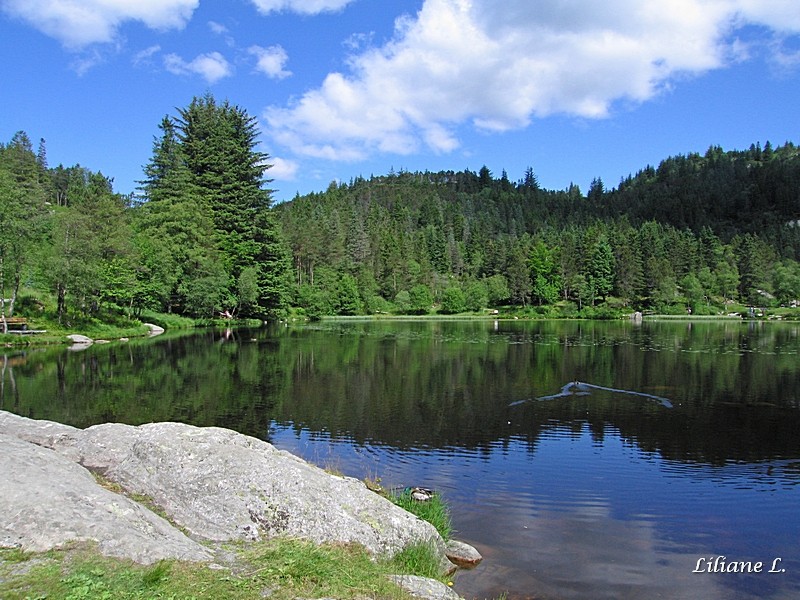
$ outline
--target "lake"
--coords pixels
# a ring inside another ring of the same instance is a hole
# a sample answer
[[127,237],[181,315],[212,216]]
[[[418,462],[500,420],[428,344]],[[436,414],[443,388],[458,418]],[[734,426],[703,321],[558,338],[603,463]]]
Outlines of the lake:
[[[0,354],[0,408],[37,419],[47,419],[81,427],[112,420],[132,424],[171,420],[228,427],[265,440],[315,463],[358,478],[379,478],[385,487],[418,485],[438,490],[450,503],[457,538],[475,545],[485,557],[479,568],[457,574],[454,589],[467,598],[640,599],[686,599],[800,598],[800,324],[737,321],[541,322],[474,320],[367,321],[354,319],[246,330],[167,334],[157,338],[94,346],[86,350],[40,349]],[[726,572],[740,567],[759,568],[761,572]]]

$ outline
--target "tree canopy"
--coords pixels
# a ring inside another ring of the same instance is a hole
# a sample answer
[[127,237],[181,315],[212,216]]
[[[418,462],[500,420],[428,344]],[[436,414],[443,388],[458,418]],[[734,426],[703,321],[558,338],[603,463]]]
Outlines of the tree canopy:
[[797,303],[800,293],[800,153],[792,143],[727,152],[714,145],[705,153],[671,157],[622,179],[615,189],[596,177],[585,196],[573,183],[564,190],[544,190],[530,166],[516,183],[503,171],[498,179],[490,171],[392,172],[384,176],[361,177],[273,206],[268,155],[259,150],[256,121],[244,109],[206,94],[160,120],[138,196],[114,194],[112,178],[78,165],[49,167],[44,139],[35,150],[26,132],[18,132],[0,151],[0,326],[13,315],[21,288],[48,290],[56,300],[60,320],[79,313],[91,315],[108,305],[136,314],[149,309],[191,316],[275,316],[293,305],[311,315],[395,312],[412,313],[477,311],[511,304],[545,312],[556,304],[577,314],[595,315],[609,304],[639,310],[722,312],[731,301],[760,306]]

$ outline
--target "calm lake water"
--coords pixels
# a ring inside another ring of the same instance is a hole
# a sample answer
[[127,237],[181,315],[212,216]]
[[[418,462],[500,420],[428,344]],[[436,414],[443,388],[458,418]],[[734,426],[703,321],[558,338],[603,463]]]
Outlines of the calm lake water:
[[[0,409],[82,427],[109,421],[132,423],[169,420],[228,427],[266,440],[318,464],[359,478],[380,477],[385,487],[419,485],[439,490],[451,504],[456,537],[475,545],[485,557],[478,569],[458,573],[454,588],[466,598],[654,599],[799,598],[800,586],[800,325],[745,322],[629,322],[353,321],[254,330],[176,335],[93,347],[81,352],[51,349],[1,355]],[[762,573],[692,573],[720,555],[728,561],[764,562]]]

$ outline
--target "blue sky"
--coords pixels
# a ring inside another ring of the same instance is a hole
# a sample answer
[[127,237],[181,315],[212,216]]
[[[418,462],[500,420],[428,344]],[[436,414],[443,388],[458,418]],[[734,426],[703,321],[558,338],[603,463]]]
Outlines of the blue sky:
[[227,0],[0,0],[0,140],[7,143],[18,129],[26,131],[36,145],[44,137],[50,166],[79,164],[114,178],[116,192],[132,193],[150,156],[160,119],[207,92],[238,105],[259,119],[262,149],[271,156],[276,201],[327,188],[331,182],[401,170],[479,170],[484,164],[498,177],[504,168],[512,181],[532,166],[543,188],[563,189],[576,182],[585,192],[595,176],[612,188],[622,178],[671,155],[705,151],[711,145],[740,150],[755,142],[800,143],[800,7],[796,0],[471,0]]

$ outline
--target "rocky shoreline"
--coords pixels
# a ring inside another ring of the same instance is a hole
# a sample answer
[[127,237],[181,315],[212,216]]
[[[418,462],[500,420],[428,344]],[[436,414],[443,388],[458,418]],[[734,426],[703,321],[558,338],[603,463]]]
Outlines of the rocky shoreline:
[[[480,555],[470,546],[458,542],[447,544],[433,527],[369,489],[360,480],[333,475],[263,441],[222,428],[196,427],[179,423],[154,423],[137,426],[109,423],[82,429],[48,421],[38,421],[0,410],[0,477],[5,483],[0,489],[0,546],[40,552],[76,541],[94,541],[102,554],[148,564],[167,558],[204,562],[216,566],[215,543],[233,541],[253,541],[278,536],[304,539],[319,543],[359,544],[376,557],[392,557],[406,547],[422,543],[431,545],[438,555],[443,573],[480,561]],[[429,580],[418,589],[437,589],[439,594],[419,597],[458,598],[448,587]],[[99,483],[98,478],[113,484],[113,490]]]

